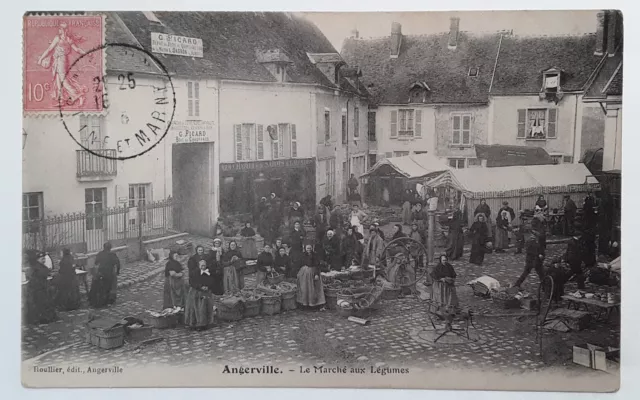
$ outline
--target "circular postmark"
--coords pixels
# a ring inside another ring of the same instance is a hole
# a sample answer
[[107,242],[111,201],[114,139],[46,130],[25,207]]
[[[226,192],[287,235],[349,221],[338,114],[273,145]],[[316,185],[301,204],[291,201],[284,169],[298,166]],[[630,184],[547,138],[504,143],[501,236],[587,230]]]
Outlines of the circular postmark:
[[[85,52],[71,64],[65,77],[72,84],[81,75],[90,74],[92,83],[90,88],[85,87],[74,97],[59,98],[59,115],[64,128],[77,145],[87,152],[97,157],[116,160],[126,160],[141,156],[153,149],[166,137],[172,124],[176,108],[176,98],[174,85],[167,69],[157,57],[148,51],[138,46],[122,43],[107,43]],[[93,59],[93,55],[101,51],[109,52],[118,57],[117,73],[109,74],[100,66],[96,69],[91,67],[87,59]],[[97,113],[73,112],[65,111],[65,107],[88,101],[93,102],[94,109],[101,110]],[[103,121],[109,117],[109,127]],[[100,115],[106,111],[107,117]]]

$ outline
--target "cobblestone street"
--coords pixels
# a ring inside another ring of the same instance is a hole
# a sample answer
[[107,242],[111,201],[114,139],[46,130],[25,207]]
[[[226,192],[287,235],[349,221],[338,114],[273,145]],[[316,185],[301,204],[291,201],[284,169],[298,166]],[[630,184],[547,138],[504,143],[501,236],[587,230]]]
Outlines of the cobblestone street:
[[[98,349],[84,342],[84,324],[90,313],[119,319],[128,316],[147,318],[146,310],[158,310],[162,307],[163,274],[119,291],[117,304],[102,310],[83,309],[67,313],[59,312],[60,321],[46,325],[23,327],[23,360],[40,355],[33,363],[39,366],[80,363],[111,363],[131,367],[153,364],[172,364],[185,365],[214,360],[231,363],[294,366],[304,362],[331,365],[338,363],[365,363],[369,365],[422,365],[426,367],[453,366],[468,366],[499,370],[537,371],[548,366],[574,368],[570,359],[571,344],[587,341],[604,345],[617,345],[619,338],[619,324],[616,315],[609,325],[594,323],[585,331],[565,333],[546,333],[543,342],[546,365],[541,359],[535,339],[535,317],[523,316],[524,310],[499,310],[491,301],[475,297],[465,282],[484,274],[496,277],[503,285],[514,281],[521,272],[524,256],[514,254],[512,249],[509,253],[488,255],[482,267],[468,265],[466,260],[454,262],[458,278],[458,292],[461,303],[468,306],[476,313],[474,334],[479,341],[456,345],[424,343],[415,334],[429,325],[424,305],[412,297],[383,302],[383,307],[372,315],[370,325],[363,326],[350,322],[331,311],[308,311],[296,310],[273,316],[261,316],[232,323],[224,322],[204,332],[193,332],[183,328],[154,331],[154,337],[163,337],[163,341],[143,347],[131,343],[111,351]],[[533,273],[523,287],[533,292],[538,279]],[[561,252],[565,246],[553,245],[548,248],[551,254]]]

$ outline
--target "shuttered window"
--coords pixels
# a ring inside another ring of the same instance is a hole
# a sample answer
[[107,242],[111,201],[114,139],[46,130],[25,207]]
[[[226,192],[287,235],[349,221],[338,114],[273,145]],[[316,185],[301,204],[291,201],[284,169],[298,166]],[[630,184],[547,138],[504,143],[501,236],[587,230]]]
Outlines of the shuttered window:
[[517,138],[525,138],[526,136],[526,109],[521,109],[517,110]]
[[422,137],[422,130],[421,132],[422,124],[422,111],[420,110],[416,110],[415,113],[415,123],[414,136],[418,138]]
[[553,108],[548,110],[548,117],[547,134],[547,138],[556,138],[557,136],[557,109]]
[[263,125],[257,125],[256,141],[256,145],[257,159],[262,161],[265,157],[264,152],[264,134]]
[[540,140],[553,139],[557,138],[558,132],[557,124],[558,122],[558,108],[549,108],[547,109],[521,109],[517,110],[517,138],[531,140]]
[[236,155],[236,161],[249,161],[255,158],[256,154],[252,147],[253,142],[257,144],[255,129],[256,128],[255,124],[236,124],[234,127],[234,133],[236,149],[235,153]]
[[297,151],[297,139],[296,126],[295,124],[291,124],[291,156],[292,158],[296,158],[298,156]]
[[470,145],[471,143],[470,137],[471,137],[470,130],[471,132],[471,122],[472,116],[469,114],[456,114],[452,116],[452,128],[451,145]]
[[199,82],[193,82],[189,81],[191,82],[187,82],[188,112],[188,117],[200,117],[199,106],[199,99],[200,101],[199,92]]
[[397,110],[393,110],[391,111],[390,120],[390,137],[395,139],[398,135],[398,112]]

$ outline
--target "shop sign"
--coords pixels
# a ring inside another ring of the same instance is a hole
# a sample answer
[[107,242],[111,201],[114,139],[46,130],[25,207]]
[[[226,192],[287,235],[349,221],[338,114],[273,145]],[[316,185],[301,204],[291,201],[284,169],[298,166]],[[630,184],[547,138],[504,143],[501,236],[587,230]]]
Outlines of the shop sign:
[[186,37],[154,32],[151,32],[151,38],[152,52],[157,53],[199,58],[203,58],[203,39]]
[[267,161],[249,162],[227,163],[220,164],[220,168],[222,172],[233,171],[242,171],[259,170],[273,168],[298,168],[305,167],[314,163],[316,159],[295,159],[279,160]]
[[175,134],[175,143],[188,143],[209,142],[213,142],[215,137],[214,124],[212,121],[202,121],[194,120],[192,121],[176,121],[172,122],[171,129]]

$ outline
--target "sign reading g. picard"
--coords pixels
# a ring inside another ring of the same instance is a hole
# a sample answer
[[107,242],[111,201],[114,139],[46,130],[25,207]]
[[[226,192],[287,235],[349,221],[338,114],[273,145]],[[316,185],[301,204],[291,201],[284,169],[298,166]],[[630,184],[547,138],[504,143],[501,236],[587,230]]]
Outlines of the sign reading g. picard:
[[175,143],[187,143],[210,142],[214,141],[214,123],[210,121],[199,121],[195,120],[193,121],[174,121],[171,126],[171,130],[175,132]]
[[203,58],[203,41],[199,38],[192,38],[161,33],[151,32],[151,38],[152,52],[165,54],[176,55]]

